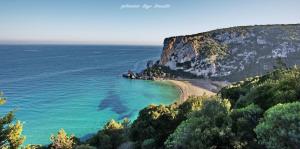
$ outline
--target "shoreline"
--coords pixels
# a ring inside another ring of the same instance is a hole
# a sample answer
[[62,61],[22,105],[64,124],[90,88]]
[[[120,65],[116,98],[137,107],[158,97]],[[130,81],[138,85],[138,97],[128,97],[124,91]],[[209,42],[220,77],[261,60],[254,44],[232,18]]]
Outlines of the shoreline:
[[173,80],[169,79],[171,80],[158,80],[160,81],[169,83],[173,85],[178,89],[180,93],[180,97],[179,99],[180,103],[181,103],[187,100],[189,96],[201,96],[206,95],[211,96],[216,95],[219,90],[223,87],[229,84],[228,82],[220,81],[213,81],[206,79],[179,79]]

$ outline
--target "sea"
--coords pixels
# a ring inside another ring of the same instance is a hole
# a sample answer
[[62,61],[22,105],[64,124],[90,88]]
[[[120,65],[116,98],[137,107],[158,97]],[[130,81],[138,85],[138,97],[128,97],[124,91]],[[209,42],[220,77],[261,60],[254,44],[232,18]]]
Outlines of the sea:
[[144,69],[148,60],[158,60],[163,47],[157,46],[121,46],[99,45],[0,45],[0,91],[2,91],[7,101],[4,105],[0,105],[0,117],[9,111],[15,111],[15,121],[20,120],[23,124],[23,133],[26,137],[25,144],[46,144],[50,143],[50,134],[56,134],[62,127],[68,134],[72,134],[79,138],[83,139],[87,138],[102,128],[106,122],[112,119],[119,121],[125,118],[129,118],[132,121],[136,119],[140,110],[151,104],[161,104],[166,105],[176,101],[179,97],[179,93],[178,89],[170,84],[155,81],[133,80],[122,78],[122,74],[129,70],[138,71]]

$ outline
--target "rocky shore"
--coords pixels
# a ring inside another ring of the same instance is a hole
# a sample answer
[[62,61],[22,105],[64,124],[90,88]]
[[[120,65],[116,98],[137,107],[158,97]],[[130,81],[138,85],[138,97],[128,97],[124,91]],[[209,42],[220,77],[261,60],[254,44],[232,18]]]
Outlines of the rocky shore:
[[134,72],[130,70],[128,70],[128,72],[122,75],[124,78],[133,79],[152,80],[161,80],[180,79],[186,78],[191,79],[201,79],[202,77],[197,76],[193,74],[186,72],[182,70],[171,70],[169,67],[158,64],[160,63],[160,61],[152,62],[154,61],[149,61],[148,60],[146,69],[140,72]]

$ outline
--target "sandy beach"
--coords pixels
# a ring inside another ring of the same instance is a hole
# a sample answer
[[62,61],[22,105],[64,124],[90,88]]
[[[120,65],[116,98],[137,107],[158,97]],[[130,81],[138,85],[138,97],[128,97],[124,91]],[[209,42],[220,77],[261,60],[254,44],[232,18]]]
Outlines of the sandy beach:
[[210,96],[214,95],[223,87],[229,84],[228,82],[217,81],[213,81],[204,79],[184,79],[180,80],[165,80],[163,81],[169,82],[173,84],[180,89],[181,92],[180,101],[183,102],[190,96],[199,96],[206,95]]

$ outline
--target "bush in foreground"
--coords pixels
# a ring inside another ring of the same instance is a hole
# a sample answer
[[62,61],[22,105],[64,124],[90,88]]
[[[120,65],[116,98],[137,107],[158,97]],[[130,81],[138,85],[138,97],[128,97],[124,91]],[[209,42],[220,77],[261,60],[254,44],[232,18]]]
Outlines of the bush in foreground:
[[61,129],[61,131],[60,129],[56,136],[52,135],[51,135],[50,139],[52,143],[50,144],[50,148],[53,149],[71,149],[75,147],[75,137],[73,135],[69,136],[67,134],[64,130],[65,129]]
[[233,135],[231,129],[232,122],[229,115],[230,109],[230,105],[229,101],[225,100],[221,100],[217,98],[213,99],[208,99],[203,101],[203,105],[200,110],[195,112],[185,121],[180,124],[176,129],[174,133],[169,136],[165,143],[166,148],[174,149],[185,148],[195,149],[202,148],[217,148],[228,147],[230,144],[229,140]]
[[130,121],[128,119],[124,119],[122,123],[117,122],[113,120],[109,121],[104,127],[102,130],[101,130],[95,135],[87,141],[87,143],[98,148],[105,149],[117,148],[118,147],[123,143],[127,141],[128,141],[128,129],[130,125]]
[[140,111],[138,118],[134,121],[130,130],[130,139],[136,143],[136,147],[141,148],[139,147],[148,148],[159,148],[163,146],[165,141],[169,135],[173,133],[177,126],[183,121],[187,119],[188,115],[194,111],[201,109],[204,100],[206,100],[210,97],[204,96],[200,97],[189,97],[185,102],[181,104],[175,103],[168,106],[161,105],[155,106],[156,105],[151,105],[144,109]]
[[259,146],[256,140],[256,135],[253,129],[256,127],[259,122],[259,120],[262,116],[263,115],[263,111],[259,106],[252,104],[244,108],[238,109],[233,109],[231,113],[230,112],[230,116],[232,120],[232,132],[234,133],[234,137],[230,140],[234,142],[232,143],[235,148],[258,148],[262,146]]
[[300,102],[293,102],[295,103],[279,104],[271,108],[265,112],[264,117],[263,119],[255,129],[259,143],[260,143],[271,149],[295,149],[300,147]]

